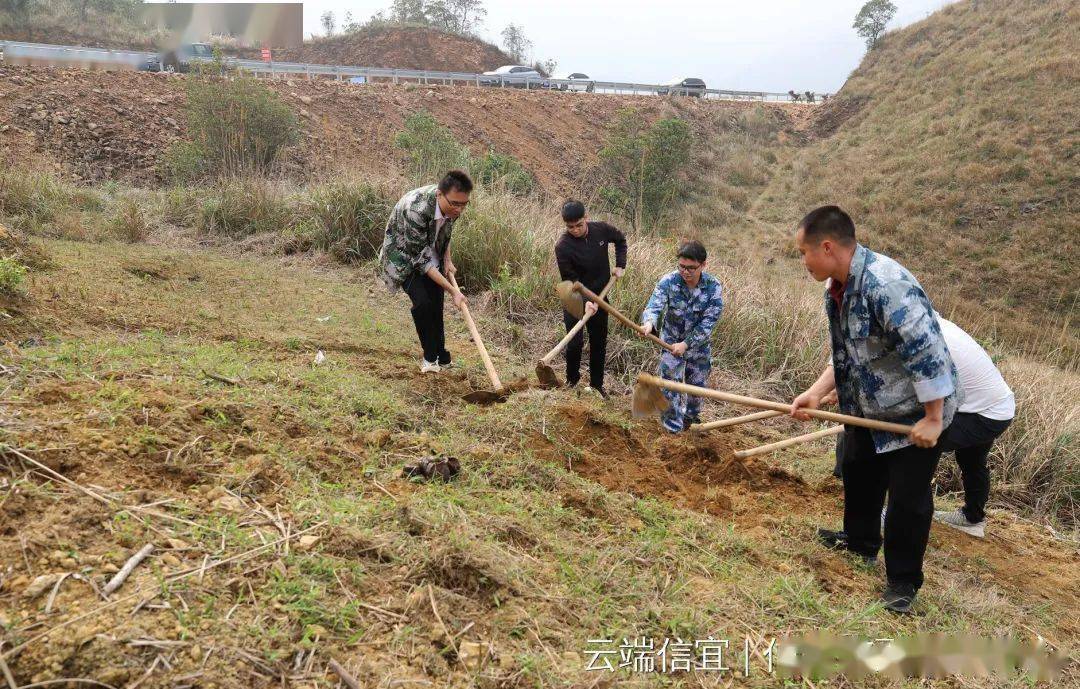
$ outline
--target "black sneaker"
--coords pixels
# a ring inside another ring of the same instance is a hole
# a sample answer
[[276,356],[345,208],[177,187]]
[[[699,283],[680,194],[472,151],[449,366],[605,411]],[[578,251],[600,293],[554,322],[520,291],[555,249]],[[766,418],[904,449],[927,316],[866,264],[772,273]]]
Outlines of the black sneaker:
[[885,591],[882,596],[882,601],[886,609],[899,614],[910,614],[917,593],[915,587],[909,584],[899,584],[889,583]]
[[827,547],[837,550],[844,550],[859,558],[862,564],[868,567],[875,567],[877,563],[877,559],[876,555],[871,556],[858,553],[850,549],[848,537],[845,531],[834,531],[823,529],[819,529],[817,533],[819,541]]
[[845,531],[835,531],[823,529],[818,529],[817,534],[818,540],[828,548],[840,550],[848,550],[848,537]]

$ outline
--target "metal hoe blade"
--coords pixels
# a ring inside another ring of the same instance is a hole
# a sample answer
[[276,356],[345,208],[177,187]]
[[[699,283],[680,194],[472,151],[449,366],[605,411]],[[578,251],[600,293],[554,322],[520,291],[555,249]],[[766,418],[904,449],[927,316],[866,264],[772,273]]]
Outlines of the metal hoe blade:
[[637,419],[655,416],[662,413],[668,409],[669,403],[659,387],[638,380],[635,384],[632,397],[632,416]]
[[538,361],[535,369],[536,375],[542,386],[550,388],[554,388],[561,387],[561,383],[554,370],[551,366],[546,364],[542,361]]
[[484,406],[506,401],[510,393],[508,389],[504,388],[498,391],[478,390],[463,395],[462,399],[467,402]]
[[579,319],[583,317],[585,312],[584,307],[584,301],[582,297],[574,288],[574,283],[571,281],[562,281],[556,287],[556,291],[565,310],[571,314],[574,318]]

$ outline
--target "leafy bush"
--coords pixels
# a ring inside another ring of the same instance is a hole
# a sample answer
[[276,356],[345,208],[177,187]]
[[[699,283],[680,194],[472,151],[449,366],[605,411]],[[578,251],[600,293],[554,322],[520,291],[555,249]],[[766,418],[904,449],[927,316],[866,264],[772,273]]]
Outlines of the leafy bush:
[[467,147],[460,143],[448,128],[440,124],[430,113],[421,111],[406,118],[403,131],[395,137],[395,146],[407,154],[406,166],[410,180],[413,184],[429,184],[441,178],[446,171],[453,169],[466,169],[478,184],[486,187],[503,189],[513,194],[523,195],[531,193],[535,187],[535,180],[515,157],[490,150],[481,157],[472,157]]
[[517,159],[509,155],[499,153],[491,148],[486,154],[478,158],[474,158],[470,161],[469,170],[470,174],[477,183],[490,188],[499,188],[515,195],[526,195],[534,191],[536,184],[534,178],[522,165]]
[[166,164],[179,176],[210,173],[232,176],[268,173],[286,149],[298,140],[299,128],[296,116],[277,94],[252,78],[218,78],[207,74],[189,77],[187,88],[187,107],[189,142],[170,151],[166,158]]
[[204,177],[209,173],[211,166],[201,146],[190,141],[176,141],[166,149],[159,164],[164,177],[177,183],[188,183]]
[[449,169],[465,169],[469,167],[469,153],[467,148],[458,142],[451,131],[438,123],[430,113],[422,111],[409,116],[405,121],[403,131],[397,134],[394,141],[395,146],[407,154],[407,170],[411,181],[415,184],[424,184],[440,178]]
[[22,291],[28,269],[14,258],[0,257],[0,295],[9,296],[19,295]]
[[600,152],[598,192],[602,208],[625,219],[636,229],[654,229],[671,216],[685,196],[684,176],[691,160],[692,134],[688,124],[680,119],[662,119],[647,128],[639,111],[632,108],[620,109],[605,146]]

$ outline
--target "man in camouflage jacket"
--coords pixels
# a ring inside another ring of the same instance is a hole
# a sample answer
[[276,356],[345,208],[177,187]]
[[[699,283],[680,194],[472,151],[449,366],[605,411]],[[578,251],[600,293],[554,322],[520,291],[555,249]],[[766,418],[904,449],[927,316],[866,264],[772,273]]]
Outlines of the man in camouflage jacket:
[[447,279],[456,273],[450,250],[450,241],[455,221],[467,205],[473,184],[466,173],[454,170],[446,174],[439,184],[414,189],[403,196],[395,206],[387,223],[384,240],[379,257],[383,279],[390,290],[404,289],[412,302],[411,314],[423,352],[423,360],[420,367],[422,373],[437,373],[452,362],[445,345],[443,314],[444,293],[449,292],[458,309],[466,302],[465,296]]
[[[707,255],[704,246],[694,240],[681,245],[678,251],[678,269],[662,278],[658,283],[642,315],[642,322],[648,332],[656,331],[659,319],[663,319],[660,338],[673,346],[673,352],[664,351],[659,362],[658,375],[663,378],[698,386],[706,386],[711,366],[711,334],[723,310],[722,289],[718,280],[704,271]],[[664,428],[673,433],[681,432],[699,420],[701,401],[699,397],[663,390],[670,405],[661,418]]]
[[845,548],[873,562],[882,543],[879,521],[887,490],[888,508],[883,535],[887,585],[883,600],[887,609],[908,613],[923,579],[922,564],[933,514],[931,481],[942,451],[936,444],[958,408],[958,375],[930,302],[918,281],[900,264],[857,243],[852,219],[837,206],[826,206],[810,212],[797,228],[796,243],[808,271],[819,281],[829,280],[825,298],[832,348],[832,363],[813,385],[793,401],[793,416],[809,418],[801,409],[818,407],[823,397],[835,388],[842,413],[914,426],[907,436],[848,426],[844,438],[846,462],[842,469],[845,496],[843,532],[819,530],[819,538],[831,547]]

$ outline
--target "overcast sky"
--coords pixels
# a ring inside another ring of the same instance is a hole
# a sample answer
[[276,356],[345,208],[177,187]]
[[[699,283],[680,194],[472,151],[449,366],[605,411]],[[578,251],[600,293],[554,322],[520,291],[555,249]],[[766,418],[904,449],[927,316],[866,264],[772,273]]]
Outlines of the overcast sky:
[[[865,0],[658,0],[485,0],[488,15],[478,33],[492,43],[501,44],[500,31],[511,22],[520,25],[534,45],[534,59],[557,59],[560,71],[582,71],[596,79],[658,83],[677,77],[699,76],[712,88],[746,90],[835,92],[859,62],[865,47],[850,25]],[[325,10],[333,10],[340,25],[347,10],[359,21],[391,5],[391,0],[308,0],[304,2],[305,37],[324,33],[318,19]],[[902,26],[925,18],[928,14],[948,4],[949,0],[893,0],[899,9],[891,26]]]

